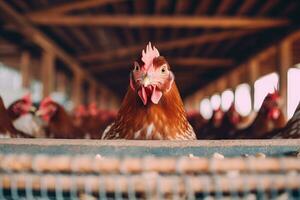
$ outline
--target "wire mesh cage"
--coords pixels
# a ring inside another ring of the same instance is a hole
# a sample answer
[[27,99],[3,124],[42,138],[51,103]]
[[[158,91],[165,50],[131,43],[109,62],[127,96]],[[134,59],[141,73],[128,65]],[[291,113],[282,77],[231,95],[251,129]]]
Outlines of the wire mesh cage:
[[[122,145],[122,142],[112,142],[110,146],[105,145],[101,142],[96,145],[90,142],[84,142],[93,148],[98,149],[98,153],[86,152],[82,151],[84,145],[67,144],[69,149],[60,145],[49,144],[41,144],[39,153],[33,151],[36,144],[15,143],[16,152],[22,147],[23,153],[12,153],[2,150],[7,145],[12,145],[11,141],[1,145],[0,164],[0,199],[300,199],[300,160],[297,156],[297,151],[299,147],[299,141],[288,144],[287,142],[265,145],[265,153],[255,152],[256,148],[260,150],[255,142],[248,141],[248,155],[242,153],[244,144],[237,146],[233,144],[222,148],[222,141],[208,145],[197,143],[181,146],[182,155],[178,155],[173,148],[180,149],[181,144],[169,143],[168,147],[164,147],[165,155],[159,149],[162,145],[156,146],[155,143],[143,142],[132,146]],[[122,155],[117,149],[130,152],[135,148],[141,149],[141,147],[148,149],[140,154],[132,154]],[[196,154],[197,150],[206,148],[219,149],[218,153],[212,151],[205,155]],[[50,152],[49,148],[55,146],[57,153]],[[188,151],[184,148],[189,148],[189,154],[184,154]],[[235,152],[232,156],[227,152]],[[224,159],[223,154],[227,155]]]

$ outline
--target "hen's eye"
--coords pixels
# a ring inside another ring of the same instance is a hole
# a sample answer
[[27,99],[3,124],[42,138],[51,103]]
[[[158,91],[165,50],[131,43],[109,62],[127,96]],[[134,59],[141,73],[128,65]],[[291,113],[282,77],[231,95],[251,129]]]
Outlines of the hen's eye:
[[140,67],[138,63],[136,61],[134,64],[134,71],[139,71],[140,69]]
[[165,65],[164,64],[161,68],[161,73],[165,73],[167,70],[167,66]]

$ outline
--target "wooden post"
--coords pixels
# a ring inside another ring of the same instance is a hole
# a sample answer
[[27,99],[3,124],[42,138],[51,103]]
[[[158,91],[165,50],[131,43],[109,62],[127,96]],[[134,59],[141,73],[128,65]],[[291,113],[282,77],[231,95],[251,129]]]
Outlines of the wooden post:
[[250,92],[251,95],[252,109],[254,108],[254,103],[255,101],[254,96],[255,98],[254,93],[255,95],[254,84],[257,79],[258,79],[259,75],[259,62],[255,59],[253,59],[253,61],[252,59],[248,65],[248,71],[247,69],[249,79],[248,82],[249,82],[251,91]]
[[91,102],[97,103],[96,100],[97,102],[96,96],[97,86],[95,82],[90,82],[88,95],[88,99],[89,103],[93,103]]
[[27,89],[30,87],[30,59],[31,57],[29,52],[28,51],[24,51],[23,53],[22,51],[20,62],[20,69],[22,77],[22,86]]
[[42,65],[42,72],[41,77],[42,75],[43,91],[43,97],[49,96],[53,90],[54,88],[54,84],[55,62],[55,57],[53,53],[53,52],[48,51],[44,51],[42,55],[42,62],[41,67]]
[[287,72],[290,66],[291,68],[292,66],[292,48],[290,40],[284,40],[280,45],[279,50],[280,48],[280,58],[279,75],[280,78],[279,85],[280,94],[283,100],[283,108],[282,108],[285,115],[287,114]]
[[62,93],[66,94],[67,90],[67,84],[66,75],[62,72],[58,72],[56,76],[57,76],[57,91],[61,92]]
[[79,71],[74,71],[74,74],[72,88],[72,100],[75,106],[77,106],[81,104],[82,102],[82,91],[83,77],[82,73]]

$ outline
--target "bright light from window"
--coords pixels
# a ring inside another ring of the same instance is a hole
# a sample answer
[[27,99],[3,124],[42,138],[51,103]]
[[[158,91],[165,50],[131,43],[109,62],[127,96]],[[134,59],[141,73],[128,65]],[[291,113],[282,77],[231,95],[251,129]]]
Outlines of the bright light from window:
[[287,94],[287,115],[289,120],[293,115],[297,106],[298,106],[300,99],[299,87],[300,81],[300,69],[294,68],[292,68],[288,70]]
[[233,91],[232,91],[228,89],[229,90],[226,90],[222,93],[221,98],[221,107],[223,111],[227,111],[230,107],[232,104],[234,100],[234,95]]
[[203,118],[207,119],[210,119],[212,116],[213,112],[210,101],[208,98],[206,98],[202,100],[200,104],[200,112],[203,117]]
[[221,105],[221,98],[219,94],[215,94],[211,97],[210,101],[212,109],[215,110],[219,109]]
[[241,84],[236,88],[235,93],[235,107],[238,113],[243,116],[247,116],[251,111],[251,103],[250,86],[247,84]]
[[260,78],[255,82],[254,87],[254,110],[257,111],[259,110],[265,97],[267,96],[267,94],[274,92],[275,89],[278,90],[279,77],[277,73],[271,73]]

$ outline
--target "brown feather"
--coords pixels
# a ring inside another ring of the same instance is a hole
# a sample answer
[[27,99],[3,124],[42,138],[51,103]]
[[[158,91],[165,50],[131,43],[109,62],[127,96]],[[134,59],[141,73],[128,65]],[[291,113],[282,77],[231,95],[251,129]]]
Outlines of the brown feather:
[[170,92],[164,93],[158,104],[151,103],[144,106],[138,96],[138,94],[129,87],[120,109],[116,120],[109,129],[104,134],[104,139],[159,139],[172,140],[196,139],[193,129],[187,120],[186,115],[182,101],[175,83],[173,83]]

